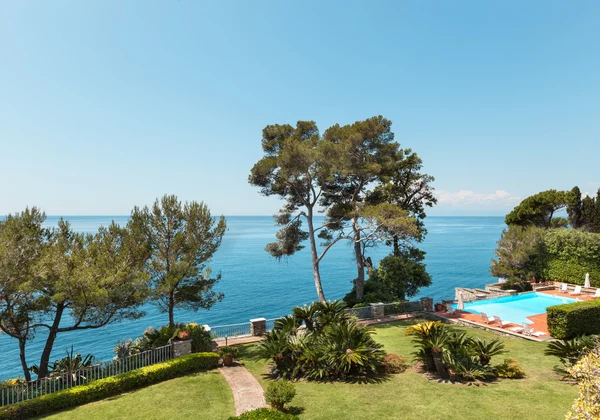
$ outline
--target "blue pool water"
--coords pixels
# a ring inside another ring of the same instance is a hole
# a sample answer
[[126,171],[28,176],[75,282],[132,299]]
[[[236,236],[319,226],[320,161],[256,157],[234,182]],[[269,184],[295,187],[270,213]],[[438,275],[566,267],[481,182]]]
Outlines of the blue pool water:
[[[265,245],[274,240],[277,229],[271,216],[236,216],[227,218],[228,229],[211,265],[213,272],[222,272],[222,279],[214,288],[226,296],[209,311],[203,310],[196,312],[181,310],[176,311],[176,321],[214,325],[244,323],[256,317],[274,318],[288,314],[292,307],[314,301],[316,297],[308,247],[286,261],[277,262],[264,251]],[[489,272],[490,261],[504,225],[504,217],[427,217],[426,224],[429,233],[420,247],[427,252],[426,259],[427,269],[432,277],[432,286],[422,289],[414,299],[429,295],[437,301],[454,298],[454,287],[477,288],[496,281]],[[140,336],[147,326],[158,327],[167,323],[167,316],[150,303],[142,307],[147,314],[138,320],[115,323],[100,329],[77,331],[61,334],[57,338],[51,357],[53,361],[64,356],[65,350],[73,345],[76,352],[83,354],[92,353],[99,360],[107,360],[113,357],[113,347],[119,339]],[[341,241],[333,247],[322,261],[321,272],[325,294],[328,299],[340,299],[352,288],[351,282],[356,276],[352,247]],[[21,375],[17,341],[0,333],[0,380]],[[125,216],[65,216],[75,231],[82,232],[95,232],[99,226],[108,224],[113,220],[123,225],[129,218]],[[39,330],[33,340],[28,345],[28,364],[38,363],[46,337],[45,330]],[[368,251],[374,262],[378,261],[390,251],[387,247],[382,246]],[[46,225],[56,226],[58,217],[48,217]]]
[[550,295],[542,293],[533,292],[531,293],[526,293],[515,296],[509,296],[491,299],[465,303],[465,311],[478,314],[483,312],[490,318],[495,315],[499,317],[504,321],[509,321],[513,323],[521,324],[525,322],[532,322],[526,318],[533,315],[542,314],[546,312],[547,307],[567,303],[572,303],[578,301],[578,299]]

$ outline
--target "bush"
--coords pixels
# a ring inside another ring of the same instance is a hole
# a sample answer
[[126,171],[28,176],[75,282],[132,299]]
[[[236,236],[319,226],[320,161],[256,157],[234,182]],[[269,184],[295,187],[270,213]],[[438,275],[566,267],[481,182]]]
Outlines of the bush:
[[284,409],[285,404],[290,403],[295,396],[296,392],[295,386],[291,383],[287,381],[283,380],[279,380],[269,384],[265,393],[266,402],[270,404],[274,408],[281,411]]
[[562,305],[552,306],[547,308],[547,317],[548,329],[552,337],[559,339],[569,339],[583,335],[600,334],[600,298],[593,300],[585,301]]
[[590,419],[596,419],[600,418],[600,347],[597,347],[584,356],[580,361],[569,370],[570,375],[579,382],[579,396],[576,400],[567,416],[567,420]]
[[498,378],[517,379],[523,378],[526,376],[524,371],[521,368],[519,363],[516,359],[508,358],[501,364],[497,365],[494,369]]
[[217,367],[219,358],[215,353],[196,353],[162,363],[146,367],[123,374],[95,381],[85,385],[75,387],[20,403],[0,408],[0,419],[24,419],[42,415],[51,412],[92,402],[139,388],[187,374],[194,371],[212,369]]
[[[273,360],[273,375],[290,379],[301,377],[318,380],[327,379],[337,379],[378,374],[385,354],[381,345],[372,338],[373,328],[359,325],[355,319],[350,318],[344,310],[344,305],[337,302],[315,303],[305,308],[297,308],[293,314],[276,321],[273,330],[265,335],[265,339],[258,344],[259,353],[263,358]],[[302,323],[306,324],[306,330],[298,328]]]
[[596,342],[594,336],[582,336],[570,340],[558,341],[554,341],[549,343],[544,353],[546,355],[558,357],[561,363],[567,367],[571,366],[578,362],[585,353],[594,348]]
[[286,413],[281,412],[274,409],[261,408],[259,409],[253,410],[242,414],[236,417],[230,417],[229,420],[294,420],[299,420],[298,416]]
[[218,353],[220,357],[236,357],[238,353],[238,349],[237,347],[229,346],[223,346],[218,349]]
[[384,372],[392,374],[401,373],[405,371],[409,366],[408,362],[408,358],[393,353],[389,353],[384,357],[382,365]]
[[190,333],[192,341],[192,352],[196,353],[199,352],[208,352],[212,351],[212,339],[209,331],[208,331],[201,325],[194,323],[186,324],[186,328]]

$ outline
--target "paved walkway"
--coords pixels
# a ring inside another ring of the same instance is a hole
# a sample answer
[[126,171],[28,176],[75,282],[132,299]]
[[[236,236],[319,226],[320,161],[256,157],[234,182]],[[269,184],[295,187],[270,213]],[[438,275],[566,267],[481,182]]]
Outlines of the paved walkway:
[[219,368],[220,373],[224,376],[232,391],[234,397],[236,416],[245,412],[267,406],[265,401],[264,394],[262,387],[250,372],[243,365],[235,364],[234,366],[228,367],[223,367]]

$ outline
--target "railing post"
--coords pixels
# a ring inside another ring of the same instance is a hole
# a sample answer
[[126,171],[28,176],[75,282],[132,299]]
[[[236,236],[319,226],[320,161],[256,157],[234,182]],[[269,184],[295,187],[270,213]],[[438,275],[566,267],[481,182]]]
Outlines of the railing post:
[[433,312],[433,299],[429,297],[424,297],[420,299],[422,306],[424,312]]
[[254,336],[263,336],[266,332],[266,318],[258,318],[254,319],[251,319],[250,322],[251,335]]

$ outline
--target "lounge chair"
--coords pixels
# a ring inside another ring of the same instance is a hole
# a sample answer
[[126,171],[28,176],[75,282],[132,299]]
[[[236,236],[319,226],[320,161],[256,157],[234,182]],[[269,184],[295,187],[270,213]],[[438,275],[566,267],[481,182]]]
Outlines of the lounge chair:
[[568,285],[565,283],[561,283],[560,288],[559,286],[559,291],[562,293],[568,293]]
[[523,323],[524,331],[523,329],[523,334],[526,335],[536,337],[540,337],[546,335],[546,333],[538,331],[534,331],[533,327],[528,323]]
[[455,308],[451,306],[447,306],[447,311],[448,315],[452,317],[456,312],[457,311],[456,308]]
[[581,295],[582,293],[582,287],[581,285],[577,285],[574,290],[574,291],[568,293],[571,295]]
[[482,312],[480,313],[482,320],[482,322],[488,324],[490,324],[494,321],[489,319],[486,313]]
[[494,315],[493,318],[493,322],[498,326],[500,326],[500,328],[504,328],[506,326],[511,325],[511,322],[506,321],[502,321],[498,316]]
[[507,329],[510,331],[516,333],[523,333],[524,331],[524,327],[520,326],[514,326],[516,327],[511,327]]

